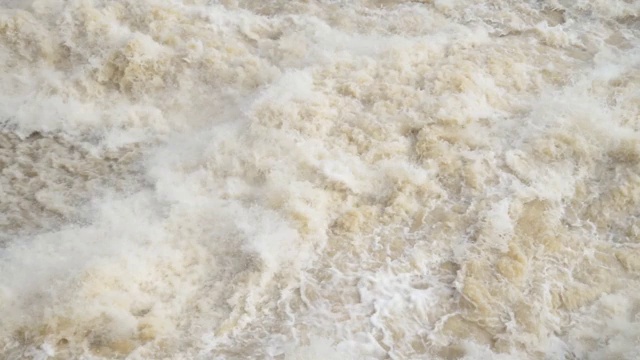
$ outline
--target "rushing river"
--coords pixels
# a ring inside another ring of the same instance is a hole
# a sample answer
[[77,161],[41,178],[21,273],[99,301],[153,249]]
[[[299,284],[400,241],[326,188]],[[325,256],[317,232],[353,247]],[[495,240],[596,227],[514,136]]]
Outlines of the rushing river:
[[421,1],[343,0],[0,0],[0,359],[317,359],[511,359],[640,359],[640,0],[425,0]]

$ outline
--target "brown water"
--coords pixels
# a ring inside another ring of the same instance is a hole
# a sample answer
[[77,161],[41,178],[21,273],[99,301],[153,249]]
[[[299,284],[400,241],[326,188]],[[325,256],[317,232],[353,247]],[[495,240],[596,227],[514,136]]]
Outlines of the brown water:
[[545,1],[371,1],[25,0],[0,3],[0,359],[640,359],[640,2],[615,0]]

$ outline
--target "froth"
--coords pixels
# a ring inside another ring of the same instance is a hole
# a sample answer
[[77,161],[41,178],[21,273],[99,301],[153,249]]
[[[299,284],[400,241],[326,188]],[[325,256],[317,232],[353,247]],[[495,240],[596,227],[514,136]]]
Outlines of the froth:
[[40,0],[6,4],[0,9],[0,209],[0,354],[8,358],[169,358],[402,359],[637,358],[638,350],[640,195],[638,4],[618,0],[613,7],[596,0],[576,4],[502,1],[474,4],[457,1],[409,2],[398,1],[316,2],[278,1],[66,1]]

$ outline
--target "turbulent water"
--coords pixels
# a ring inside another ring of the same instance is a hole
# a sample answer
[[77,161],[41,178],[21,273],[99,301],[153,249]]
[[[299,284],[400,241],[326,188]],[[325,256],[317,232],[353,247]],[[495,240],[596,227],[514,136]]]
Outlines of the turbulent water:
[[0,2],[0,359],[17,359],[636,359],[640,358],[640,0],[339,1],[306,0],[4,0]]

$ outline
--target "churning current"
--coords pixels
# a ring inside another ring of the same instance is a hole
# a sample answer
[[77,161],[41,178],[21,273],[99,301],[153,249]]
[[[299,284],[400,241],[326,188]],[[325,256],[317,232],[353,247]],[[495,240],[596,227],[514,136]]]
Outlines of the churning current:
[[0,2],[0,359],[278,359],[282,360],[405,359],[563,359],[640,359],[640,0],[424,0],[420,1],[380,0],[4,0]]

